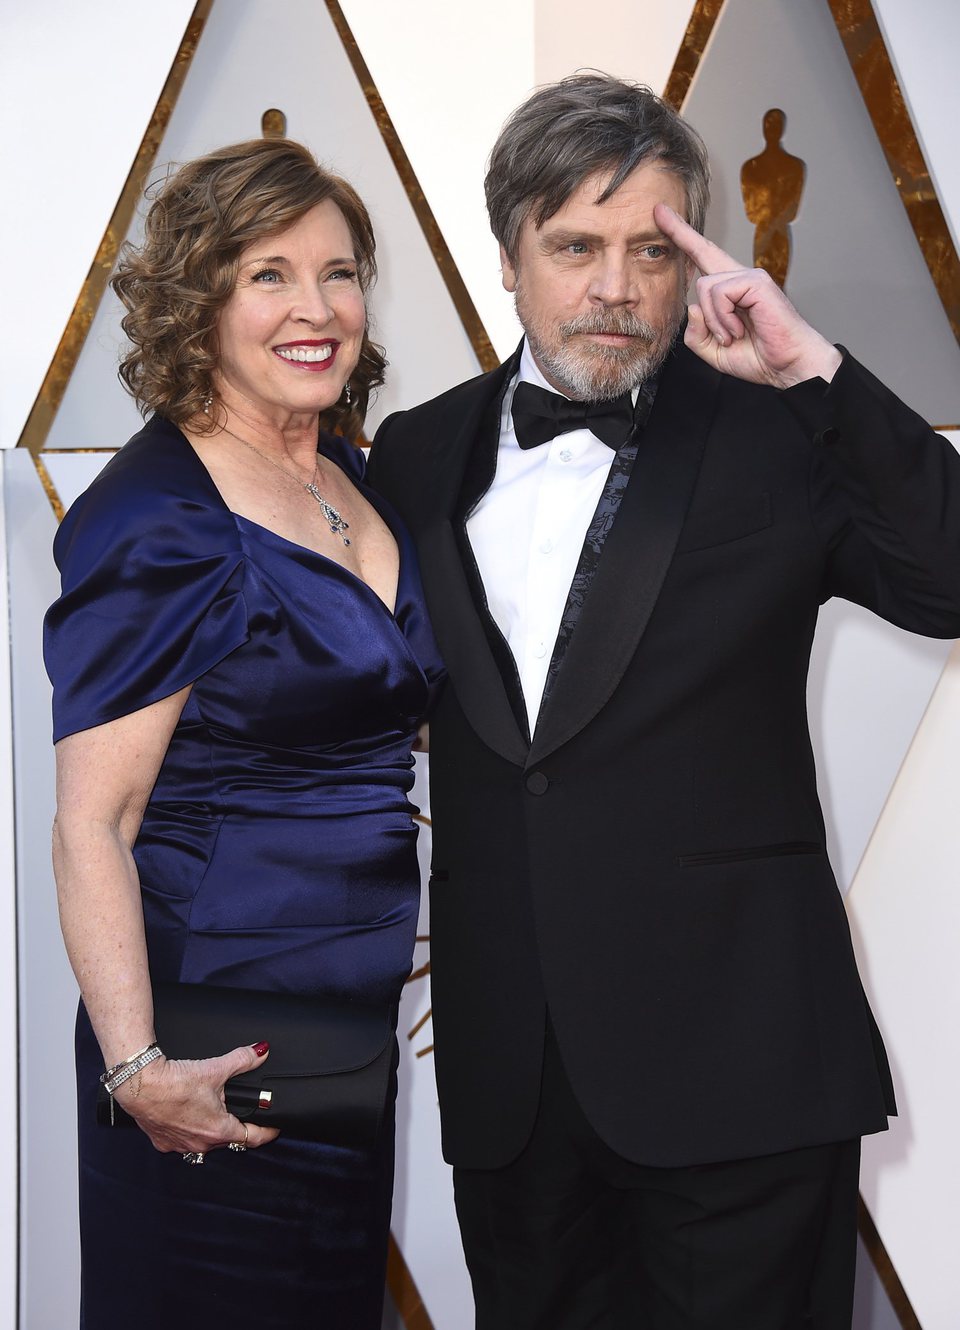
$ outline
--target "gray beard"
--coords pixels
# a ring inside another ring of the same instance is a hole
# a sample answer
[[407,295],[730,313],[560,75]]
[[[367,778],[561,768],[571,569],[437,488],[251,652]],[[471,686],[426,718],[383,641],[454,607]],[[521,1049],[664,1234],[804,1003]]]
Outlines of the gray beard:
[[[515,306],[535,359],[548,378],[573,400],[611,400],[634,388],[658,370],[669,352],[685,311],[685,304],[679,304],[674,318],[668,326],[658,328],[624,311],[608,311],[584,315],[559,326],[550,345],[546,344],[534,319],[524,317],[522,289],[518,285]],[[628,347],[592,346],[571,340],[585,333],[619,333],[638,338],[637,344]]]

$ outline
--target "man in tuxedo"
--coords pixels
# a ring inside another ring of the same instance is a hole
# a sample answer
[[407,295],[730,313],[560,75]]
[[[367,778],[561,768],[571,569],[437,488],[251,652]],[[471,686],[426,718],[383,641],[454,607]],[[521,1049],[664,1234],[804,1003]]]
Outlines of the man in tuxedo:
[[[887,1060],[858,978],[841,898],[827,860],[805,709],[806,668],[820,602],[841,594],[909,630],[942,637],[960,634],[960,458],[856,361],[807,325],[765,272],[742,268],[701,235],[708,194],[707,156],[697,134],[650,91],[594,74],[542,88],[514,113],[494,147],[486,183],[491,223],[526,336],[507,364],[382,424],[372,451],[371,476],[414,530],[431,614],[450,679],[430,726],[434,856],[431,905],[434,1024],[442,1125],[481,1330],[800,1330],[841,1330],[851,1322],[859,1136],[883,1129],[894,1106]],[[684,297],[694,268],[701,274],[688,312]]]

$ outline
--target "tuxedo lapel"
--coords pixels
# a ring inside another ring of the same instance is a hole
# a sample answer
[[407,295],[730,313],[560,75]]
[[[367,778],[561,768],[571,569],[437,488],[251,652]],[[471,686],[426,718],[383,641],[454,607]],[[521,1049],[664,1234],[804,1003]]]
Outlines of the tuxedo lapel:
[[533,765],[581,730],[606,704],[636,651],[652,613],[675,550],[697,478],[720,378],[683,346],[679,346],[665,366],[654,407],[645,430],[617,516],[606,539],[586,600],[533,736],[528,762]]
[[486,607],[477,604],[463,561],[454,524],[457,514],[464,475],[489,411],[514,369],[512,360],[480,381],[471,400],[457,402],[457,416],[437,423],[437,437],[444,440],[443,450],[437,456],[437,470],[431,481],[434,499],[432,514],[419,533],[417,540],[422,579],[435,635],[447,668],[450,683],[471,726],[487,745],[509,761],[523,766],[529,746],[518,724],[503,675],[495,659],[482,618]]

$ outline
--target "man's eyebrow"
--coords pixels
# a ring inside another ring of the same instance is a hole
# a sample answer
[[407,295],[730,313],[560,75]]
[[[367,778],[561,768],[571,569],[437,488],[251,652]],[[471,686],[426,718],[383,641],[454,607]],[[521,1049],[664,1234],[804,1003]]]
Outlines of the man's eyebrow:
[[562,246],[577,242],[584,242],[597,243],[601,242],[601,237],[585,229],[564,229],[547,230],[548,223],[539,233],[540,245],[549,247]]
[[[564,229],[548,230],[546,225],[539,233],[539,240],[542,248],[562,247],[571,243],[582,242],[601,245],[605,243],[604,237],[586,229]],[[626,242],[629,247],[647,243],[656,243],[672,247],[674,245],[659,228],[655,227],[629,235]]]

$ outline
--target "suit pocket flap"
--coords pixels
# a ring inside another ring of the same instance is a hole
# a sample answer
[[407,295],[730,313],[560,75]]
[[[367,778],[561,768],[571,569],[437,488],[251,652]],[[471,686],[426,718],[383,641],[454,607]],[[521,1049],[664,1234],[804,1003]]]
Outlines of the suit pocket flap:
[[677,861],[679,866],[683,868],[717,865],[786,856],[822,854],[822,847],[818,842],[795,841],[741,848],[722,849],[679,855]]
[[699,516],[695,515],[685,523],[677,549],[677,554],[719,545],[733,541],[755,533],[770,526],[772,522],[772,505],[770,492],[764,492],[737,501],[719,512],[709,512]]

